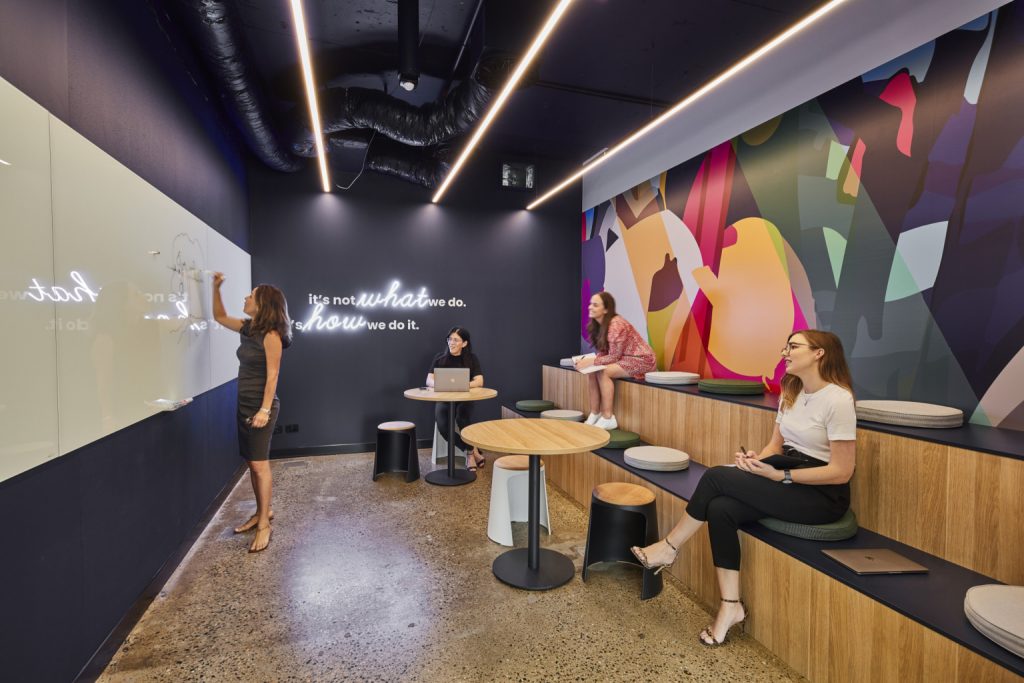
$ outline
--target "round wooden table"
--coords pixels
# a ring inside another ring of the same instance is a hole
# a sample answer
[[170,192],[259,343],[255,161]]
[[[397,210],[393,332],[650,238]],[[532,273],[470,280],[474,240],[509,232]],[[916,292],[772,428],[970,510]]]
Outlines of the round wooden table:
[[[404,395],[408,399],[431,402],[449,402],[449,413],[447,443],[447,469],[430,472],[424,478],[428,483],[445,486],[454,486],[471,483],[476,480],[476,474],[468,470],[456,470],[454,466],[454,454],[455,418],[456,404],[461,402],[486,400],[494,398],[498,395],[496,390],[482,387],[475,387],[466,392],[439,392],[432,389],[416,388],[405,390]],[[467,453],[467,464],[470,457]]]
[[561,420],[524,418],[490,421],[470,425],[461,432],[463,440],[483,450],[495,452],[529,454],[528,547],[510,550],[495,559],[491,569],[497,578],[508,585],[529,590],[548,590],[565,584],[574,576],[575,569],[571,559],[555,551],[539,547],[540,456],[585,452],[605,446],[611,440],[607,430],[586,424]]

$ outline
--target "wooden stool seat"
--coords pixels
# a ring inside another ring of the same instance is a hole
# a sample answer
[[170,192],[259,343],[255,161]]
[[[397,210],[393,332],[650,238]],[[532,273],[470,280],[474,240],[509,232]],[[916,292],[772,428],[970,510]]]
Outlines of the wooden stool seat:
[[[639,565],[629,548],[635,545],[644,546],[655,542],[659,539],[656,497],[651,491],[642,486],[619,482],[611,482],[598,485],[593,490],[590,505],[590,515],[582,576],[584,583],[588,578],[591,565],[606,562],[623,562]],[[663,585],[662,577],[653,570],[644,568],[641,574],[641,599],[646,600],[654,597],[662,591]]]
[[[494,460],[494,466],[503,469],[517,471],[524,471],[529,469],[529,455],[507,455]],[[539,465],[544,466],[543,461]]]
[[377,428],[384,430],[402,430],[415,428],[415,424],[407,421],[391,421],[380,423]]
[[619,482],[599,484],[594,490],[594,496],[605,503],[616,505],[638,506],[652,503],[655,499],[655,494],[643,486]]

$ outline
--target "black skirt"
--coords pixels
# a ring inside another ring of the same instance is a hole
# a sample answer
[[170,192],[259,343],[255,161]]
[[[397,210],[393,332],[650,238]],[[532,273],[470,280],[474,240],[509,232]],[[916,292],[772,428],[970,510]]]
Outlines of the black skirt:
[[280,401],[275,397],[272,406],[268,422],[263,428],[254,428],[248,422],[256,411],[245,410],[240,406],[237,415],[237,423],[240,455],[248,461],[263,461],[268,460],[272,435],[277,422],[280,408]]

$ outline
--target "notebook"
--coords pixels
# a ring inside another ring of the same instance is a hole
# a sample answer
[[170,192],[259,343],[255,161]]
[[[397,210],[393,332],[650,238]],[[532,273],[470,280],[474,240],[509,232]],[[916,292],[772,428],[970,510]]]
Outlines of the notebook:
[[464,392],[469,391],[470,385],[470,368],[435,368],[434,375],[434,388],[435,392]]
[[822,550],[823,553],[847,567],[859,575],[927,573],[929,569],[889,549],[877,548],[856,548],[854,549]]
[[[578,369],[576,370],[582,374],[591,374],[596,372],[603,371],[604,367],[603,365],[591,365],[582,369]],[[586,354],[572,356],[573,365],[574,365],[584,359],[596,358],[596,353],[590,353]]]

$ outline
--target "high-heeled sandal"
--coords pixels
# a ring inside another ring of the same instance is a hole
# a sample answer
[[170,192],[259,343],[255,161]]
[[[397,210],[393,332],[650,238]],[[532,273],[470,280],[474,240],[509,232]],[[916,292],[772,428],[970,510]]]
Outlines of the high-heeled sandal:
[[[272,527],[268,525],[264,527],[257,527],[257,533],[248,551],[250,553],[256,553],[264,551],[269,547],[272,535]],[[268,532],[266,544],[261,548],[255,549],[254,546],[259,537],[259,533],[265,530],[269,531]]]
[[[710,647],[718,647],[728,643],[729,633],[734,626],[740,626],[741,632],[744,628],[743,624],[750,615],[745,605],[740,599],[733,600],[723,599],[721,601],[727,603],[739,603],[743,609],[743,618],[729,626],[720,642],[713,636],[713,624],[710,624],[698,634],[698,639],[703,646]],[[704,640],[706,635],[709,640]]]
[[[238,534],[245,533],[258,527],[258,514],[254,514],[242,525],[233,529],[234,534]],[[274,520],[274,514],[271,510],[268,520]]]
[[645,569],[653,569],[655,576],[662,571],[673,564],[677,558],[678,554],[678,548],[671,543],[666,536],[664,541],[673,551],[673,555],[672,560],[667,563],[657,564],[650,563],[642,548],[633,545],[630,549],[633,554]]

